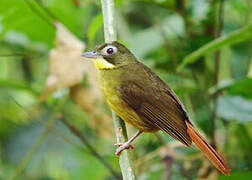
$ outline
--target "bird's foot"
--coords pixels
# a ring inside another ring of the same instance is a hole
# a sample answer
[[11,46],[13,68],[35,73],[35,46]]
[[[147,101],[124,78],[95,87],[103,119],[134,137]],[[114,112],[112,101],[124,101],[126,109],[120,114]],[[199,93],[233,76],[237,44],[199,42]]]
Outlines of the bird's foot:
[[120,156],[120,154],[123,150],[128,149],[133,149],[133,146],[129,143],[131,142],[127,142],[123,143],[118,143],[114,145],[118,147],[116,150],[116,153],[114,153],[118,156]]

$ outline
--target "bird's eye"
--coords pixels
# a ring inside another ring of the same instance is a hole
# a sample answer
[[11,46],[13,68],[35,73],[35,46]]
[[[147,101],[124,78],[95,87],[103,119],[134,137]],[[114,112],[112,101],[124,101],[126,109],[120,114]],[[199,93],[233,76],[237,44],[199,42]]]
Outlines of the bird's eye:
[[108,48],[106,52],[109,54],[112,54],[114,52],[113,48]]
[[106,46],[102,51],[102,54],[106,56],[111,55],[117,52],[117,48],[116,47],[112,45],[110,45]]

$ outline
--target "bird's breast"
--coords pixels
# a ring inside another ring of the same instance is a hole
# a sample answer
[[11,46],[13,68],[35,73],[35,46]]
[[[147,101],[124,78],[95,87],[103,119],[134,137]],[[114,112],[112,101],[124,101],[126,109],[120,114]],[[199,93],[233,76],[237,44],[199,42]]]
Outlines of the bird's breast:
[[116,73],[104,71],[99,71],[98,80],[99,78],[99,84],[102,92],[110,108],[121,118],[128,123],[132,125],[136,128],[145,132],[150,132],[157,131],[157,129],[153,127],[151,127],[147,124],[138,116],[136,112],[125,103],[121,97],[120,90],[121,81],[120,76],[121,72],[116,72]]

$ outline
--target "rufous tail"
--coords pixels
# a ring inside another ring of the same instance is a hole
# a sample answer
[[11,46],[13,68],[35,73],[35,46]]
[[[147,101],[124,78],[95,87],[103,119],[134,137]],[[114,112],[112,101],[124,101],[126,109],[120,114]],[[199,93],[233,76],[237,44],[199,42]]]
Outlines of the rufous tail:
[[213,147],[207,143],[199,133],[195,131],[193,127],[189,122],[185,121],[187,126],[187,132],[191,138],[192,140],[196,145],[204,154],[218,170],[220,170],[223,174],[227,175],[231,174],[229,172],[229,170],[231,170],[228,166],[224,161],[222,157],[213,149]]

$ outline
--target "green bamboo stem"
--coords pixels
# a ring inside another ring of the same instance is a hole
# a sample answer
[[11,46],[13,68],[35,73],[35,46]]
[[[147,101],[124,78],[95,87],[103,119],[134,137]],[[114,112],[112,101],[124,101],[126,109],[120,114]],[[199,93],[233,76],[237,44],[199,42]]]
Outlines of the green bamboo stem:
[[[115,21],[114,16],[115,18],[114,12],[115,14],[114,7],[114,1],[112,0],[101,0],[102,5],[103,19],[104,27],[104,31],[105,43],[109,43],[116,40],[116,34]],[[122,174],[124,180],[135,180],[135,177],[130,157],[129,150],[122,151],[119,160],[119,162]],[[112,113],[114,121],[115,130],[117,141],[117,143],[124,142],[128,140],[126,128],[124,121],[121,119],[112,111]]]

